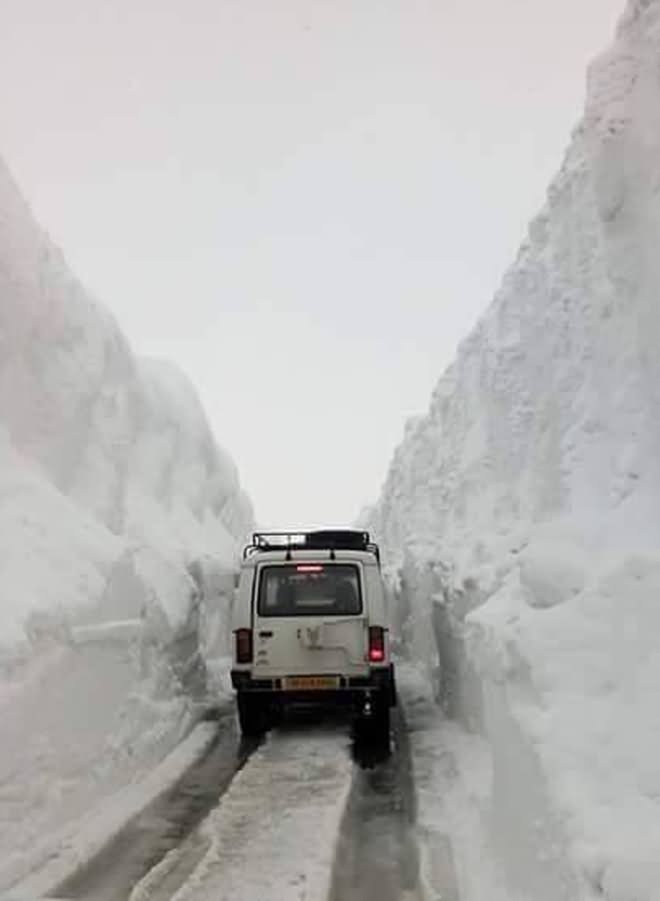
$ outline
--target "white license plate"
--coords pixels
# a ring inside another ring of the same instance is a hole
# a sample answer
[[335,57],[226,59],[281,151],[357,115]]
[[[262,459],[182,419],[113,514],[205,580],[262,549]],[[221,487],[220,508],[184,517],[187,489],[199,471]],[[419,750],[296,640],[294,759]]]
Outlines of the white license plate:
[[340,682],[338,676],[293,676],[283,679],[284,689],[289,691],[304,690],[330,690],[339,688]]

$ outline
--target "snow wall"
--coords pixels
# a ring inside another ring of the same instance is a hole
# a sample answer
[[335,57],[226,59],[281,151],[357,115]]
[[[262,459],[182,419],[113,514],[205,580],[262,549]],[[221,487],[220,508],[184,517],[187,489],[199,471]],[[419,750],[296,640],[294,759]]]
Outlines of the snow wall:
[[28,635],[32,638],[77,624],[141,618],[150,625],[153,642],[179,641],[198,626],[200,599],[204,599],[205,635],[222,630],[222,613],[231,596],[238,544],[252,526],[252,511],[230,457],[218,447],[193,388],[170,364],[136,358],[110,313],[89,297],[72,275],[61,254],[35,222],[5,166],[0,161],[0,535],[0,646],[13,647]]
[[383,544],[398,605],[398,629],[416,659],[422,659],[448,712],[487,738],[493,760],[489,812],[493,844],[513,897],[545,901],[601,897],[613,901],[648,901],[660,894],[660,394],[660,0],[633,0],[622,17],[613,46],[589,68],[586,110],[543,208],[493,302],[435,388],[428,414],[408,424],[369,524]]

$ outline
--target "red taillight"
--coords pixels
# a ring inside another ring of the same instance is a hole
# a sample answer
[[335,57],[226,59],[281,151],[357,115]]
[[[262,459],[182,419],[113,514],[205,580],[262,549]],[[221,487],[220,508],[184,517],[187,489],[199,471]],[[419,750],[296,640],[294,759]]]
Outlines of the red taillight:
[[323,572],[324,568],[323,565],[317,564],[301,564],[296,567],[296,572],[307,573],[318,573]]
[[238,629],[235,633],[236,662],[242,664],[251,663],[253,656],[252,629]]
[[370,662],[375,663],[379,663],[385,661],[385,630],[381,627],[369,627],[369,646],[368,657]]

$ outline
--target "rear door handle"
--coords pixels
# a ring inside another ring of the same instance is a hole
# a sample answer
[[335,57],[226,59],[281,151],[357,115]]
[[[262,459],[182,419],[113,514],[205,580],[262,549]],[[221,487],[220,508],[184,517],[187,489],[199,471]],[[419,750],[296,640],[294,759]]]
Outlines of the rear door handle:
[[264,638],[272,638],[273,636],[273,632],[271,631],[260,631],[259,633],[259,637]]

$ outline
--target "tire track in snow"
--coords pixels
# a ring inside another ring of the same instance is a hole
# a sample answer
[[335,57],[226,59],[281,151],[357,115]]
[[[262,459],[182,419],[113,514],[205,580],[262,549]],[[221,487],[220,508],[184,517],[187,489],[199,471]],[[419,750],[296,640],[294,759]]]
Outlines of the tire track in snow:
[[59,888],[58,895],[77,901],[228,901],[405,901],[419,901],[418,857],[415,838],[415,805],[407,730],[401,711],[395,717],[395,748],[390,757],[380,748],[354,748],[360,768],[352,761],[346,728],[332,721],[325,724],[289,723],[270,734],[265,743],[251,754],[244,767],[236,771],[236,736],[232,718],[233,766],[224,785],[216,782],[218,759],[232,760],[232,748],[220,738],[209,754],[171,793],[164,808],[158,804],[141,816],[88,870]]
[[357,749],[357,761],[361,768],[355,770],[351,795],[342,825],[337,857],[335,861],[330,901],[417,901],[420,897],[418,890],[418,856],[415,831],[416,812],[411,759],[406,725],[401,708],[397,707],[393,714],[394,742],[390,755],[381,747]]
[[[350,789],[353,766],[349,752],[349,742],[345,730],[333,725],[290,724],[274,731],[239,774],[200,830],[208,846],[208,851],[184,886],[172,897],[172,901],[263,901],[327,901],[338,834]],[[162,900],[159,894],[148,896]]]

